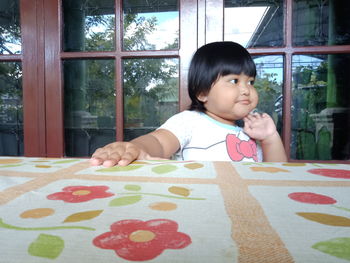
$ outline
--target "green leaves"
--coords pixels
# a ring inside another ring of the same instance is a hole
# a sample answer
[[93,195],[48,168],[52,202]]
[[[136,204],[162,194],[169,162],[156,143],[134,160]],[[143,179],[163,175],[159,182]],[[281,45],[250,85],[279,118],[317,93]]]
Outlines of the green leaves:
[[312,248],[333,256],[343,259],[348,260],[350,260],[350,239],[349,237],[346,237],[342,238],[336,238],[325,241],[319,242],[313,245]]
[[177,170],[178,168],[177,166],[170,164],[166,164],[162,165],[159,165],[153,168],[152,167],[152,171],[158,174],[163,174],[171,172]]
[[57,236],[45,234],[40,234],[36,240],[31,243],[28,249],[28,253],[33,256],[43,257],[45,258],[54,259],[58,257],[61,253],[64,247],[64,240]]
[[142,188],[138,185],[128,184],[129,185],[125,185],[124,188],[125,190],[132,191],[140,191],[141,189]]
[[117,166],[106,168],[95,170],[98,172],[125,172],[135,170],[140,168],[144,165],[129,165],[127,166]]
[[70,229],[80,229],[84,230],[95,231],[96,229],[90,227],[78,226],[56,226],[38,227],[22,227],[8,224],[3,221],[1,217],[0,219],[0,228],[10,229],[14,230],[25,231],[36,231],[41,230],[39,231],[51,230]]
[[[151,170],[153,173],[161,175],[173,172],[178,170],[179,168],[179,164],[177,163],[173,164],[169,163],[150,163],[135,161],[135,162],[127,166],[117,166],[106,168],[97,169],[96,172],[110,173],[119,172],[127,172],[139,169],[139,168],[143,167],[152,166]],[[200,163],[192,162],[188,163],[186,163],[182,166],[188,170],[194,170],[199,169],[204,167],[204,165]],[[150,173],[149,169],[145,170],[145,175],[149,174]]]
[[62,164],[76,162],[80,161],[77,159],[70,159],[68,160],[64,160],[56,161],[52,164]]
[[133,204],[139,202],[142,198],[142,196],[140,195],[133,195],[131,196],[127,196],[116,198],[110,201],[109,206],[124,206]]

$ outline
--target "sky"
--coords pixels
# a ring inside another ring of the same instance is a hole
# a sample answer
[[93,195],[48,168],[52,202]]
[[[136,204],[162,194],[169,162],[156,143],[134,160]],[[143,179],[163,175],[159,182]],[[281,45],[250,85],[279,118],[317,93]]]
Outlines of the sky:
[[173,43],[178,36],[179,28],[179,12],[175,11],[176,12],[170,12],[148,13],[143,13],[140,15],[147,19],[155,16],[157,18],[158,24],[155,31],[147,36],[147,38],[150,44],[154,44],[156,47],[156,49],[162,49],[168,45]]
[[269,8],[268,6],[258,7],[239,7],[225,8],[224,15],[225,30],[224,35],[224,39],[227,40],[236,42],[246,47],[250,39],[258,27],[260,22]]

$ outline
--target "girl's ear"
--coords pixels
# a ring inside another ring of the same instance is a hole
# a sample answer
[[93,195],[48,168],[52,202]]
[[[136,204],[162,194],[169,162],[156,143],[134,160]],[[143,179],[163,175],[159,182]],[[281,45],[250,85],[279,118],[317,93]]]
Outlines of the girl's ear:
[[202,92],[201,94],[197,96],[197,99],[203,103],[207,102],[207,95],[204,95]]

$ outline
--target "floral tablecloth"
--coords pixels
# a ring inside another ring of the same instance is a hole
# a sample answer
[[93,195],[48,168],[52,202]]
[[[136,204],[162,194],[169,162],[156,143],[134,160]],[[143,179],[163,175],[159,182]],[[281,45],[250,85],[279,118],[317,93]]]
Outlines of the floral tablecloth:
[[90,167],[86,159],[57,159],[0,157],[0,263],[81,262],[188,262],[350,262],[350,165],[343,164],[295,163],[258,163],[138,161],[126,167]]

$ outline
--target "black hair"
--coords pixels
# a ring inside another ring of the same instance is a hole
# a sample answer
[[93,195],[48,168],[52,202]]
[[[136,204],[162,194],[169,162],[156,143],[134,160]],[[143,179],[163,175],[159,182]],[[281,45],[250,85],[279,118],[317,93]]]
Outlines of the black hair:
[[207,94],[210,90],[213,84],[219,77],[231,74],[239,74],[243,73],[248,76],[256,78],[256,67],[254,62],[248,51],[244,47],[239,44],[234,42],[225,41],[223,42],[215,42],[204,45],[197,50],[192,58],[190,65],[188,76],[188,91],[192,102],[189,110],[195,110],[205,112],[204,104],[196,98],[201,94]]

